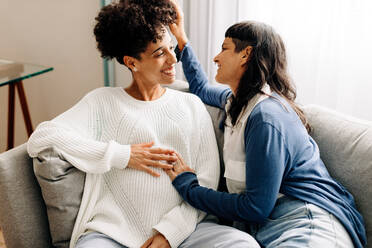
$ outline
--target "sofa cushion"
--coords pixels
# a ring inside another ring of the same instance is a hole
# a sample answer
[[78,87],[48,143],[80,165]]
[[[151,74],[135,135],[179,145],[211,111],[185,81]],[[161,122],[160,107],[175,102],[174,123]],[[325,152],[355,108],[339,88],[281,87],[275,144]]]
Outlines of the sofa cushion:
[[358,209],[364,217],[367,233],[367,240],[372,241],[372,213],[371,209],[372,203],[372,123],[343,115],[337,112],[315,105],[309,105],[304,107],[305,113],[313,129],[311,135],[317,143],[319,147],[321,157],[332,177],[337,180],[351,192],[354,197]]
[[224,170],[223,151],[224,135],[221,129],[220,128],[220,124],[224,117],[224,111],[216,107],[211,106],[209,105],[205,105],[207,110],[210,115],[212,120],[215,133],[219,152],[220,162],[220,179],[219,183],[218,190],[223,191],[227,191],[226,181],[224,177]]
[[4,153],[0,154],[0,223],[4,236],[7,248],[43,247],[52,247],[49,233],[48,222],[46,214],[46,208],[44,204],[40,190],[32,170],[32,160],[28,155],[26,149],[26,143]]
[[81,202],[86,174],[74,167],[68,162],[53,148],[48,148],[40,153],[37,158],[33,159],[34,172],[41,188],[43,198],[47,208],[47,212],[51,237],[54,247],[68,247],[70,239]]

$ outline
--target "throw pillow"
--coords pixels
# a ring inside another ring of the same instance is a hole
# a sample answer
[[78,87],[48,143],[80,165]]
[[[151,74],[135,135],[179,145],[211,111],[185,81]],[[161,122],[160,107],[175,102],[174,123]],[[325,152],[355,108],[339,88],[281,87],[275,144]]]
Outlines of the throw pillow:
[[46,205],[51,237],[54,247],[61,248],[68,248],[75,221],[77,216],[81,201],[85,182],[85,173],[74,167],[68,162],[53,148],[48,148],[40,153],[38,157],[33,159],[33,166],[35,174],[41,189],[43,198]]

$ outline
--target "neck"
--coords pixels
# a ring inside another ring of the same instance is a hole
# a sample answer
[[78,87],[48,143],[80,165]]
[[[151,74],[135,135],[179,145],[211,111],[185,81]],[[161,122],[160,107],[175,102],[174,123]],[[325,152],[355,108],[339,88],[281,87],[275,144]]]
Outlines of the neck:
[[128,94],[135,98],[135,99],[145,101],[152,101],[157,99],[161,97],[165,92],[165,88],[163,88],[160,84],[156,84],[150,85],[140,83],[135,80],[133,80],[132,84],[127,88],[125,90]]
[[242,66],[241,70],[240,70],[235,73],[235,78],[233,78],[229,84],[229,86],[232,91],[235,97],[237,95],[237,91],[240,81],[243,76],[244,72],[244,68]]
[[230,83],[229,86],[232,91],[233,95],[236,96],[238,87],[239,85],[239,79],[238,81]]

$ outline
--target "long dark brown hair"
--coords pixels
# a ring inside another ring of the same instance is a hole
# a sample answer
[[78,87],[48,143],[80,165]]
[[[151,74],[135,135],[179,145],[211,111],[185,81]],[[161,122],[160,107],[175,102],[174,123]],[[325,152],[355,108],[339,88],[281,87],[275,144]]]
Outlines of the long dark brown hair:
[[272,91],[285,98],[298,115],[306,129],[310,134],[311,128],[304,113],[295,102],[296,96],[296,90],[290,79],[287,70],[287,63],[285,46],[280,36],[269,26],[263,23],[251,21],[245,21],[233,25],[225,32],[225,37],[232,38],[235,48],[235,52],[240,52],[248,46],[252,47],[249,59],[246,65],[246,69],[240,80],[236,93],[233,97],[231,106],[228,112],[232,120],[232,125],[234,126],[241,111],[256,94],[266,94],[261,90],[266,82],[269,85]]

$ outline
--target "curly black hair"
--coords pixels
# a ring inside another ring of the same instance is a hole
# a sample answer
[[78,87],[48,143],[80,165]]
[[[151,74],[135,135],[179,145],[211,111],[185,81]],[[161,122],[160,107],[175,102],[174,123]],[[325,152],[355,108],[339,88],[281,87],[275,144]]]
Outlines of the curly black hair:
[[124,64],[123,59],[124,56],[130,56],[141,60],[140,53],[144,52],[150,42],[155,42],[163,37],[162,27],[175,22],[177,16],[173,6],[168,0],[122,0],[119,2],[115,2],[102,8],[95,20],[96,24],[94,28],[94,33],[97,43],[97,47],[100,52],[102,57],[111,59],[115,57],[120,64]]

